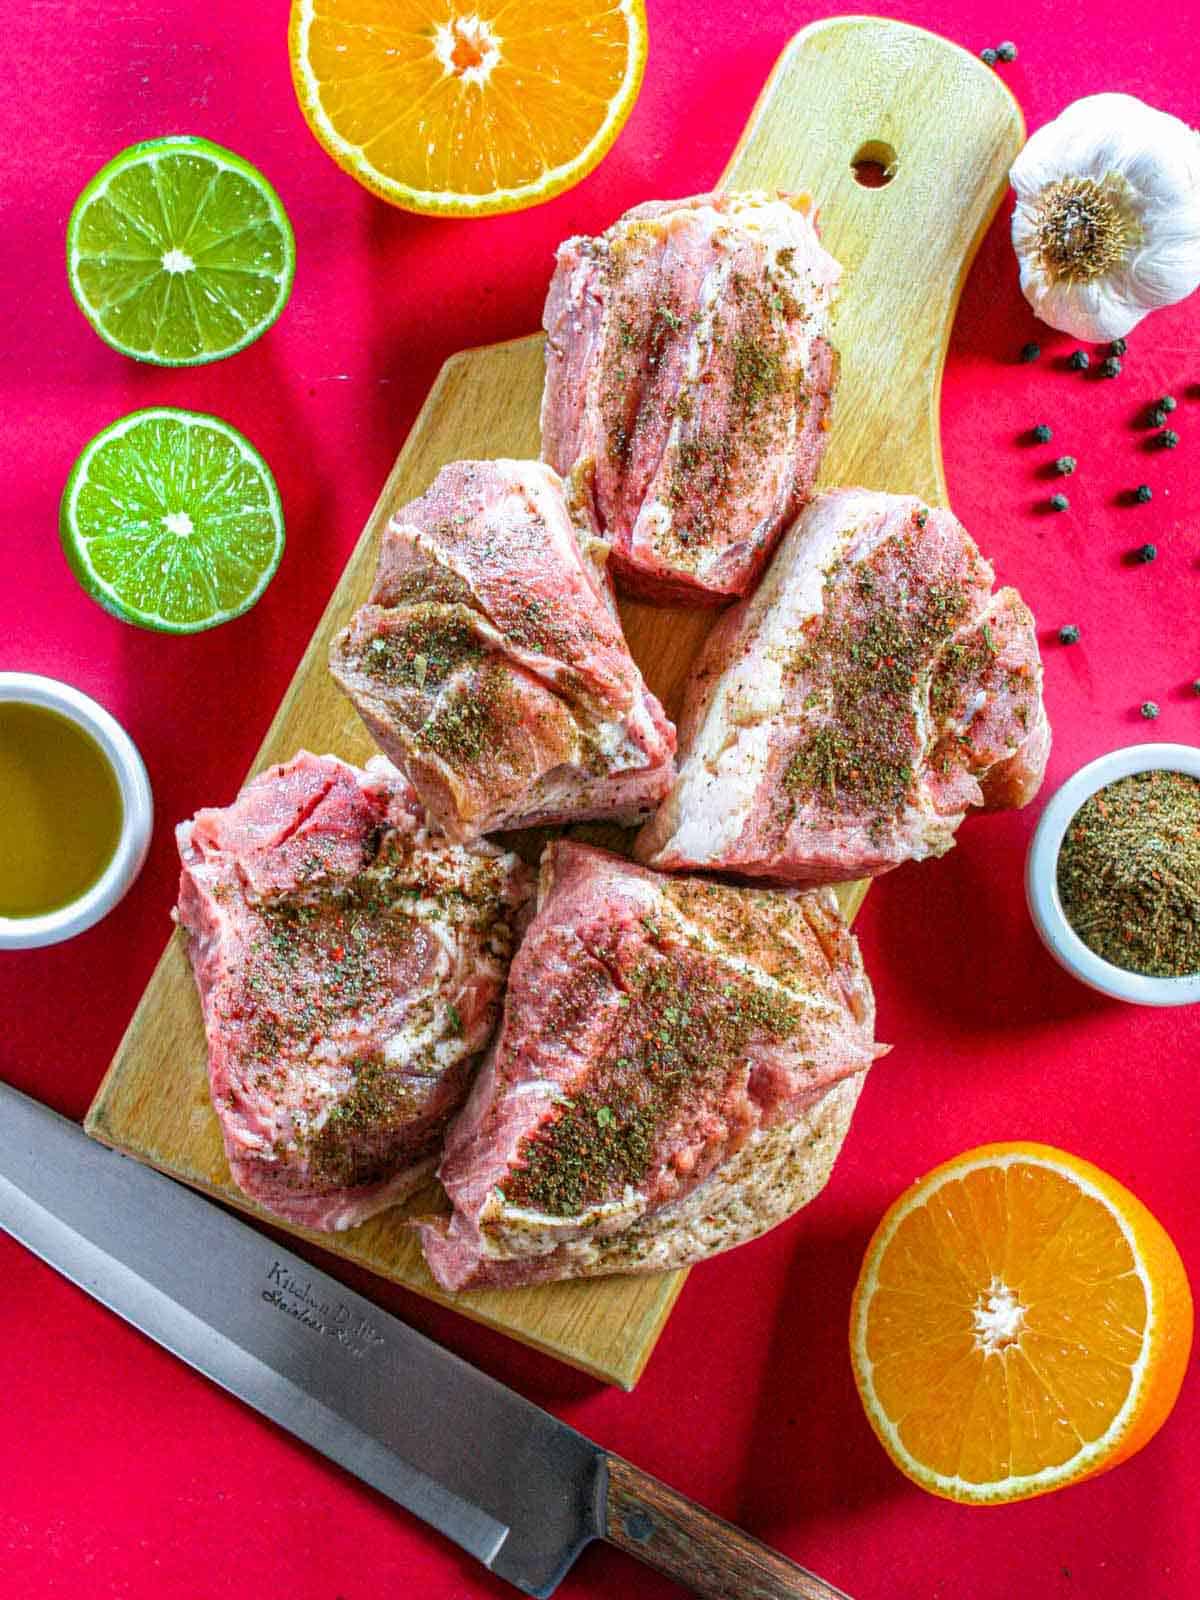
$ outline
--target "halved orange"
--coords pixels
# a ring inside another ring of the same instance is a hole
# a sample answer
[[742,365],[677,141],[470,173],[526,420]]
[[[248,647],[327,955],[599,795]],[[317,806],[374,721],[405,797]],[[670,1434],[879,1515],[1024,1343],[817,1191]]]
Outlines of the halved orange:
[[868,1248],[852,1304],[851,1351],[856,1380],[870,1422],[895,1464],[923,1488],[960,1502],[991,1503],[1024,1499],[1094,1475],[1128,1458],[1155,1434],[1173,1408],[1187,1365],[1193,1326],[1192,1302],[1184,1267],[1169,1236],[1141,1202],[1113,1178],[1084,1160],[1042,1144],[1014,1143],[980,1146],[940,1166],[906,1192],[886,1213]]
[[648,45],[643,0],[352,0],[293,0],[289,36],[293,77],[301,108],[312,131],[334,160],[371,190],[400,207],[421,212],[474,215],[516,210],[547,199],[577,182],[601,160],[626,120],[640,88]]

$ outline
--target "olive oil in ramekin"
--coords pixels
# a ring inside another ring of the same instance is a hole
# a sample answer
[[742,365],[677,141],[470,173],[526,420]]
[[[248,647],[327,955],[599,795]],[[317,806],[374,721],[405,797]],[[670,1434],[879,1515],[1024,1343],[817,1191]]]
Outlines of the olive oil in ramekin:
[[100,878],[116,851],[124,821],[121,794],[114,770],[97,742],[74,721],[50,708],[25,702],[0,701],[0,917],[17,918],[45,915],[76,901]]

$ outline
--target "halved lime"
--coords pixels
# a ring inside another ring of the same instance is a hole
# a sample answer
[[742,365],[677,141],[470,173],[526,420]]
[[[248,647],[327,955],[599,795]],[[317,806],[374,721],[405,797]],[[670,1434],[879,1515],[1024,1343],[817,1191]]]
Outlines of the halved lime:
[[277,568],[285,544],[282,508],[274,478],[259,452],[234,428],[214,416],[159,406],[135,412],[113,423],[90,441],[72,468],[60,506],[60,533],[66,558],[85,590],[107,610],[125,622],[162,632],[189,633],[209,628],[243,614],[258,600]]
[[200,137],[172,136],[129,146],[101,169],[78,197],[67,226],[67,262],[71,289],[79,307],[100,337],[121,353],[168,367],[211,362],[245,348],[272,325],[288,300],[295,271],[294,233],[278,196],[265,177],[241,157]]

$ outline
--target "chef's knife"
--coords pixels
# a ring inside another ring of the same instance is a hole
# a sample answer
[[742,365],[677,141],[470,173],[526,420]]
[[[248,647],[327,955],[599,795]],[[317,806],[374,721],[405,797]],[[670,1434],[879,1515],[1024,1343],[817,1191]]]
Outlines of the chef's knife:
[[549,1596],[587,1542],[600,1537],[713,1600],[847,1600],[837,1590],[554,1418],[183,1186],[88,1139],[77,1125],[0,1083],[0,1226],[98,1300],[209,1378],[439,1530],[528,1595]]

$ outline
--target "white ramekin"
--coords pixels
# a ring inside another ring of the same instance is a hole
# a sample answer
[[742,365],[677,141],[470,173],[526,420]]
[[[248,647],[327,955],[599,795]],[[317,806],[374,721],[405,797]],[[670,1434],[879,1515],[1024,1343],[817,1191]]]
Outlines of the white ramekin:
[[1083,983],[1110,996],[1139,1004],[1162,1006],[1200,1002],[1200,974],[1177,977],[1156,977],[1129,971],[1105,961],[1087,946],[1066,919],[1057,890],[1057,859],[1066,830],[1081,805],[1098,790],[1130,774],[1156,769],[1182,771],[1200,779],[1200,747],[1169,743],[1148,743],[1114,751],[1085,765],[1060,787],[1046,806],[1034,834],[1027,857],[1025,880],[1027,904],[1040,937],[1057,961]]
[[45,915],[15,918],[0,917],[0,950],[30,949],[63,941],[94,925],[121,900],[140,872],[149,848],[153,819],[152,794],[146,770],[137,748],[122,726],[99,704],[75,688],[51,678],[23,672],[0,672],[0,701],[21,703],[48,708],[70,719],[89,734],[106,757],[117,780],[122,803],[122,824],[116,850],[102,876],[76,900]]

